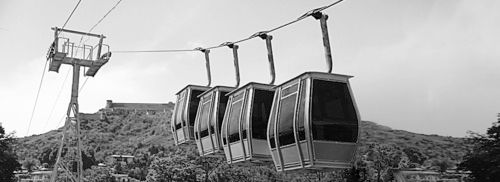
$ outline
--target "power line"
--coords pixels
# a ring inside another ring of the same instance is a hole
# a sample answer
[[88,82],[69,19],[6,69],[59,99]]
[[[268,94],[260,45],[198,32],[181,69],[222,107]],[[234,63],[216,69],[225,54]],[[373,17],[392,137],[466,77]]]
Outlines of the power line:
[[[338,0],[338,1],[322,7],[314,9],[304,14],[298,18],[296,19],[276,27],[266,31],[262,31],[262,33],[270,33],[280,29],[284,28],[300,21],[312,15],[313,12],[319,12],[338,4],[345,0]],[[113,53],[150,53],[169,52],[184,52],[199,51],[195,49],[167,49],[165,50],[127,50],[113,51]],[[231,43],[235,44],[247,41],[256,37],[257,37],[255,34],[251,36],[246,38],[245,38],[232,42]],[[202,48],[206,50],[215,49],[226,46],[227,45],[220,44],[222,45],[217,45],[205,48]]]

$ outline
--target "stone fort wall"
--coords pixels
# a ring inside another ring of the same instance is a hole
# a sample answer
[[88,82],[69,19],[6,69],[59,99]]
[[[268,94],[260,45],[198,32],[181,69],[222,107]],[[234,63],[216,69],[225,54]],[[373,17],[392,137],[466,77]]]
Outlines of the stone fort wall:
[[122,110],[127,111],[136,111],[155,112],[164,112],[171,107],[170,104],[162,103],[116,103],[111,100],[106,100],[106,105],[104,109],[110,111]]

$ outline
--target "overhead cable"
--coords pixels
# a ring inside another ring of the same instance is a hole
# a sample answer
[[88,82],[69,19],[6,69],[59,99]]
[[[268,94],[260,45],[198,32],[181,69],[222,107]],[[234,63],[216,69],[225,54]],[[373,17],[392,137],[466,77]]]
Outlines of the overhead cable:
[[81,2],[81,0],[79,0],[78,3],[77,3],[72,11],[63,25],[61,29],[64,29],[67,24],[71,18],[73,14],[74,13]]
[[[38,101],[39,96],[44,77],[45,74],[48,61],[48,59],[45,63],[39,85],[35,100],[35,101],[30,118],[28,126],[26,135],[29,135],[29,133],[31,125],[34,115]],[[81,2],[81,0],[79,0],[73,9],[63,25],[62,28],[64,28],[67,24],[71,18]]]
[[169,49],[165,50],[142,50],[126,51],[113,51],[113,53],[144,53],[161,52],[186,52],[197,51],[199,50],[191,49],[177,49],[179,50],[172,49]]
[[93,27],[89,30],[89,33],[96,27],[110,14],[122,1],[123,0],[120,0],[109,10],[108,11]]
[[[82,36],[79,42],[79,47],[82,43],[83,37],[86,36],[92,32],[106,17],[123,1],[121,0],[120,0],[110,9],[109,9],[107,13],[102,17],[101,18],[98,22],[91,27],[87,32],[86,35]],[[85,43],[88,39],[87,39],[83,42]]]
[[86,78],[83,83],[80,87],[80,88],[78,93],[80,94],[84,88],[87,82],[89,77],[86,77]]
[[[95,24],[90,28],[87,32],[85,36],[89,34],[93,31],[93,29],[97,27],[113,10],[123,1],[121,0],[119,0],[112,8],[108,10],[106,14]],[[87,82],[89,77],[86,77],[86,78],[81,87],[79,90],[79,94],[83,89],[83,88]],[[84,36],[82,36],[79,42],[79,46],[81,46],[81,44],[84,44],[84,43],[89,40],[87,39],[82,43],[83,38]],[[78,49],[77,50],[78,52]]]
[[71,70],[72,69],[68,69],[68,72],[67,70],[66,75],[60,88],[57,95],[56,100],[55,100],[51,110],[49,116],[46,121],[44,125],[43,129],[44,131],[49,121],[52,117],[54,111],[59,99],[63,89],[66,83],[68,77]]
[[[319,12],[338,4],[345,0],[339,0],[335,2],[325,6],[311,10],[294,20],[281,25],[266,31],[262,31],[258,33],[270,33],[272,32],[283,28],[298,22],[310,16],[315,12]],[[199,51],[195,49],[166,49],[164,50],[127,50],[113,51],[113,53],[150,53],[169,52],[184,52]],[[247,41],[256,37],[257,37],[256,34],[252,35],[252,36],[245,38],[233,42],[231,43],[235,44]],[[209,47],[202,49],[208,50],[220,48],[226,46],[221,44],[222,45],[217,45]]]
[[39,84],[38,89],[36,96],[35,102],[32,110],[31,115],[28,126],[26,136],[30,135],[29,134],[30,129],[31,125],[34,115],[38,101],[39,96],[41,89],[42,84],[44,79],[44,77],[46,70],[48,61],[46,61],[44,65],[43,71],[41,77]]

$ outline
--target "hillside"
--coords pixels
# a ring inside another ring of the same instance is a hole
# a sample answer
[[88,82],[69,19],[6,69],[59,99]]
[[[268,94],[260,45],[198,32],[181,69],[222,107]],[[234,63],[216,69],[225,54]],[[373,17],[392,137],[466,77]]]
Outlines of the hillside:
[[[104,162],[107,156],[114,154],[134,154],[134,153],[147,150],[150,146],[168,146],[173,145],[173,139],[170,132],[166,130],[166,126],[169,126],[170,122],[171,114],[174,104],[169,102],[167,112],[161,112],[150,114],[143,112],[126,111],[122,110],[107,112],[106,118],[100,120],[99,114],[84,114],[81,119],[82,137],[84,151],[88,154],[95,157],[96,162]],[[39,159],[41,163],[55,160],[56,150],[61,138],[62,128],[38,135],[34,135],[18,139],[15,149],[20,159],[29,158]]]
[[[139,155],[154,146],[168,147],[173,145],[171,133],[167,128],[170,123],[171,115],[174,104],[169,102],[167,111],[158,113],[148,114],[144,112],[122,111],[124,110],[108,112],[105,119],[101,119],[92,114],[84,115],[82,121],[82,130],[85,154],[92,158],[92,164],[108,161],[106,157],[115,154],[124,154]],[[361,125],[361,151],[364,151],[371,144],[393,144],[402,150],[409,149],[416,150],[425,155],[427,159],[436,159],[447,158],[456,163],[460,161],[469,148],[464,138],[444,137],[445,136],[419,134],[401,130],[394,130],[386,126],[379,125],[373,122],[367,121],[363,121]],[[50,164],[55,160],[57,146],[61,135],[61,129],[57,129],[40,135],[35,135],[18,139],[18,144],[14,147],[20,159],[31,158],[39,159],[42,164],[46,162]]]
[[370,143],[390,144],[394,144],[402,149],[407,148],[411,148],[418,149],[430,159],[437,158],[448,158],[454,161],[461,161],[466,152],[472,147],[467,143],[465,138],[459,138],[447,136],[431,135],[419,134],[401,130],[394,130],[389,127],[376,124],[376,123],[368,121],[363,121],[361,127],[361,142],[363,146]]

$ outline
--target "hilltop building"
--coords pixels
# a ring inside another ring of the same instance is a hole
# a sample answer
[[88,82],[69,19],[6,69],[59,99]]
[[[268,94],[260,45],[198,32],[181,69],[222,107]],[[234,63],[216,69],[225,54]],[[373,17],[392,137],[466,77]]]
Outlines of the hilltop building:
[[102,110],[107,111],[127,111],[140,112],[144,112],[149,115],[151,114],[153,115],[160,112],[165,112],[169,108],[169,104],[163,103],[116,103],[111,100],[107,100],[105,108]]

